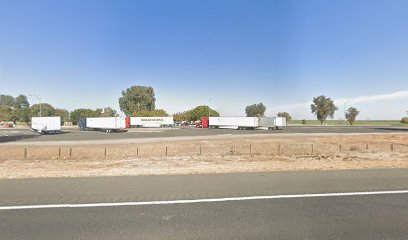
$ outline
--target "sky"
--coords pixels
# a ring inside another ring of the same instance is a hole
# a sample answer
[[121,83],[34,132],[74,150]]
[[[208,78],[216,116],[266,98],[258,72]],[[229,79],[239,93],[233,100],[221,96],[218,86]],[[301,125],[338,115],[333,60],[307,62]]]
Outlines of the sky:
[[[279,111],[288,111],[296,119],[314,119],[309,107],[314,96],[325,95],[333,99],[339,108],[334,119],[344,119],[344,109],[353,106],[360,110],[360,119],[399,119],[408,113],[408,1],[344,0],[335,1],[317,0],[218,1],[171,0],[122,1],[88,0],[0,0],[0,94],[16,95],[21,94],[34,94],[53,106],[66,109],[112,107],[119,110],[118,99],[121,95],[121,91],[133,85],[146,85],[155,88],[158,107],[173,113],[190,109],[198,105],[208,105],[220,112],[221,116],[244,116],[245,106],[260,102],[267,106],[266,116],[274,116]],[[29,97],[31,104],[38,102],[35,98]]]

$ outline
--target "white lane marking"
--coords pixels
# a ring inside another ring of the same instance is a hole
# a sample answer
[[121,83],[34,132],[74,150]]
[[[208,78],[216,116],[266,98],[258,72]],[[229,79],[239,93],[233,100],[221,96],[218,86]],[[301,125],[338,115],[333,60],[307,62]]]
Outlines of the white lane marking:
[[399,194],[407,194],[408,190],[398,190],[394,191],[382,191],[360,192],[331,193],[305,194],[280,195],[262,196],[235,197],[225,198],[202,199],[182,200],[153,201],[135,202],[102,203],[95,203],[73,204],[58,204],[36,205],[7,206],[0,207],[0,210],[7,210],[30,209],[40,209],[63,208],[79,208],[102,207],[127,206],[163,205],[178,204],[201,203],[221,202],[236,201],[261,200],[280,199],[307,198],[331,197],[348,196],[382,195]]

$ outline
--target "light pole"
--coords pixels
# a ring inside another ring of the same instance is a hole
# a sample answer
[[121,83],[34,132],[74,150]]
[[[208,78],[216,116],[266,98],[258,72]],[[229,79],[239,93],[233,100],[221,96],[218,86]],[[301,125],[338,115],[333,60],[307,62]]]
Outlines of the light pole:
[[210,96],[209,101],[208,108],[209,106],[208,115],[208,120],[210,117],[210,103],[212,99],[212,96],[211,98]]
[[13,107],[11,107],[9,108],[13,110],[12,117],[13,125],[15,122],[15,108]]
[[42,115],[41,100],[37,95],[32,94],[28,95],[34,97],[39,101],[40,113],[40,118]]
[[[346,104],[351,101],[353,100],[351,99],[347,101],[346,101],[343,106],[344,114],[344,118],[345,118],[346,112]],[[345,120],[346,120],[347,119],[345,119]]]

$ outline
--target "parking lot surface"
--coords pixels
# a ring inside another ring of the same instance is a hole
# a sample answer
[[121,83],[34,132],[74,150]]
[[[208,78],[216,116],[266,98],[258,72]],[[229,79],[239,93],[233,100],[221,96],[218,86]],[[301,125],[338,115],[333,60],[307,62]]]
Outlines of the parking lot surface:
[[289,126],[281,130],[275,130],[271,131],[263,130],[245,130],[223,129],[201,129],[192,127],[178,128],[134,128],[130,129],[126,132],[114,133],[110,133],[94,131],[81,131],[76,128],[63,129],[62,134],[46,135],[42,135],[36,134],[27,129],[0,129],[0,143],[5,142],[11,142],[16,141],[20,142],[47,141],[71,141],[104,140],[127,139],[155,138],[178,137],[208,136],[225,135],[241,135],[262,134],[269,135],[287,133],[334,133],[332,134],[341,133],[408,133],[408,127],[384,127],[362,126],[349,127],[323,126]]

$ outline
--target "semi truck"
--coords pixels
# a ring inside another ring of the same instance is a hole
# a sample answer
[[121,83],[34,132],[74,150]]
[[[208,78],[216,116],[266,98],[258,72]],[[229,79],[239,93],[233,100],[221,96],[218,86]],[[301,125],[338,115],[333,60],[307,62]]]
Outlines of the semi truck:
[[32,130],[41,134],[46,134],[61,133],[61,118],[58,116],[54,117],[32,117],[31,120],[31,128]]
[[258,125],[259,119],[255,117],[210,117],[209,120],[209,128],[217,128],[238,129],[254,129],[258,127]]
[[172,127],[174,123],[174,121],[173,117],[130,117],[130,125],[133,127],[144,127],[148,128],[165,127]]
[[126,128],[130,127],[130,122],[129,118],[123,117],[93,117],[91,118],[85,118],[81,121],[80,125],[80,129],[86,131],[94,131],[115,132],[122,132],[127,131]]
[[263,129],[270,130],[277,129],[281,129],[286,126],[286,119],[281,117],[212,117],[208,118],[204,117],[201,121],[201,125],[198,127],[205,128],[220,128],[231,129],[248,130]]
[[279,129],[283,129],[283,127],[287,126],[286,118],[282,117],[260,117],[259,120],[258,125],[258,129],[265,129],[270,130]]

